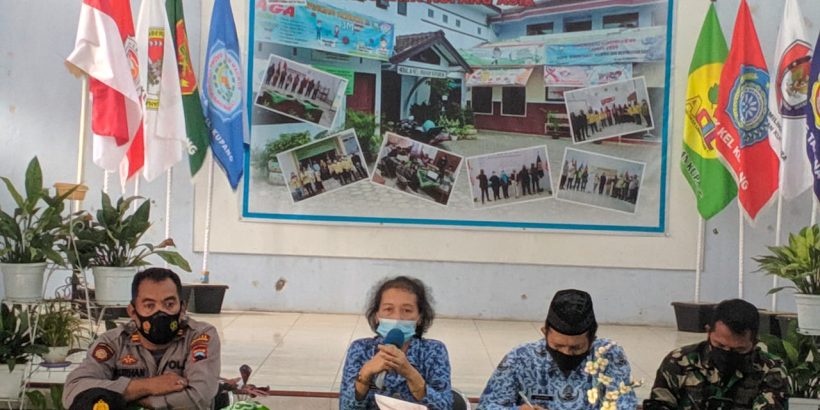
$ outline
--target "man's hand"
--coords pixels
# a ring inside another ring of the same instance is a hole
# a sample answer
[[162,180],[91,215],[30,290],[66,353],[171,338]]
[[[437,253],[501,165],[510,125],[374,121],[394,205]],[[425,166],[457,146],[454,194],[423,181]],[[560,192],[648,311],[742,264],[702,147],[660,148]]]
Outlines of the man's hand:
[[138,379],[132,379],[128,385],[123,395],[127,402],[143,398],[149,396],[158,396],[181,391],[187,387],[187,380],[178,374],[172,373],[167,373],[162,375],[150,378]]

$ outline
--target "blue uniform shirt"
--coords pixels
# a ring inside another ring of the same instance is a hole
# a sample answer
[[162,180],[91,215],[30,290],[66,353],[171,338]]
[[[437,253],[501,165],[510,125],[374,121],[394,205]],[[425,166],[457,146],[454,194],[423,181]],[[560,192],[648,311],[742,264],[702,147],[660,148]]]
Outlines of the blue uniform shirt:
[[355,387],[356,378],[362,366],[378,352],[377,346],[383,343],[383,337],[375,337],[355,340],[348,349],[344,367],[339,400],[341,410],[364,409],[377,409],[374,395],[379,394],[425,405],[431,410],[451,410],[453,403],[451,388],[451,372],[448,355],[445,345],[438,340],[412,338],[406,354],[409,363],[420,373],[426,384],[426,396],[419,402],[412,395],[404,377],[394,372],[388,372],[385,377],[383,389],[379,390],[372,386],[367,395],[362,401],[356,400]]
[[[592,405],[587,400],[587,391],[593,387],[594,378],[584,371],[586,361],[594,359],[594,352],[611,341],[605,339],[595,339],[586,360],[565,377],[546,349],[546,339],[541,340],[518,346],[505,356],[499,364],[487,384],[480,398],[479,409],[484,410],[518,409],[520,405],[525,404],[518,392],[525,394],[532,404],[553,410],[572,410],[597,409],[601,404]],[[609,362],[605,374],[613,378],[613,385],[617,387],[621,381],[627,385],[630,381],[630,368],[623,350],[620,346],[615,345],[603,355]],[[617,410],[633,410],[637,408],[637,399],[634,392],[630,392],[619,397],[617,404]]]

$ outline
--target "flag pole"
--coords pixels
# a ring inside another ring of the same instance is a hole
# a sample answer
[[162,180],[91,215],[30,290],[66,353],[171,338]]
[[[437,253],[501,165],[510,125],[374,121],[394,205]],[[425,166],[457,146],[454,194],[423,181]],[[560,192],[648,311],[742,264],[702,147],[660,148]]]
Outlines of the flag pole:
[[695,278],[694,300],[695,304],[700,302],[701,279],[702,271],[703,247],[704,227],[704,220],[702,216],[699,216],[697,247]]
[[744,212],[742,206],[738,200],[739,212],[739,239],[738,252],[739,256],[738,261],[738,298],[742,299],[744,291],[744,235],[745,229]]
[[818,209],[818,202],[814,194],[814,193],[811,194],[812,202],[812,212],[810,222],[812,226],[816,224],[816,217]]
[[[783,155],[781,152],[781,158],[779,166],[779,188],[777,192],[777,212],[775,234],[775,246],[780,246],[781,242],[783,202],[783,194],[784,174],[785,168],[783,159]],[[777,312],[777,294],[774,292],[771,296],[771,308],[772,312]],[[778,279],[777,275],[773,275],[772,284],[772,288],[776,288],[778,283]],[[787,137],[786,133],[782,133],[781,138],[783,147],[785,146]]]
[[208,177],[206,199],[205,221],[204,238],[204,245],[202,271],[201,283],[209,283],[208,259],[209,257],[209,242],[211,222],[211,210],[213,198],[214,162],[213,155],[208,155]]
[[[166,174],[166,187],[165,210],[165,222],[164,239],[170,238],[170,229],[171,207],[171,194],[173,173],[172,172],[173,168],[169,168]],[[167,270],[168,266],[168,263],[169,262],[165,261],[164,266]]]
[[[79,134],[76,176],[76,184],[78,185],[82,184],[85,169],[84,164],[84,146],[87,134],[86,130],[87,126],[86,122],[88,106],[89,82],[87,75],[81,75],[81,87],[82,91],[80,121],[79,128],[80,126]],[[82,206],[83,199],[78,199],[74,201],[73,212],[78,212]]]

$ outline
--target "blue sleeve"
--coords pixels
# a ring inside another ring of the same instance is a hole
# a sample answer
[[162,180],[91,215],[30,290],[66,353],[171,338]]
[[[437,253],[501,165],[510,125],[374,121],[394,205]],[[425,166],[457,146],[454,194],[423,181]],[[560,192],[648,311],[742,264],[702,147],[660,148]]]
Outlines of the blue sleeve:
[[430,341],[429,350],[421,366],[424,370],[422,377],[424,378],[426,386],[426,394],[420,403],[425,405],[431,410],[452,410],[453,402],[451,380],[451,369],[447,349],[443,343],[436,341]]
[[518,392],[522,388],[515,374],[516,351],[512,351],[506,355],[499,364],[488,381],[482,393],[478,407],[479,410],[510,410],[518,408],[517,402]]
[[362,401],[356,400],[356,392],[355,387],[356,379],[360,370],[364,364],[369,358],[364,340],[357,340],[352,343],[347,352],[341,382],[339,401],[339,406],[340,410],[352,410],[365,409],[368,401],[372,395],[369,393]]
[[[622,347],[618,345],[614,345],[607,354],[611,368],[606,372],[613,377],[613,384],[616,390],[622,381],[627,386],[631,381],[631,368]],[[637,398],[635,393],[632,389],[627,393],[622,395],[618,398],[617,405],[617,410],[633,410],[637,408],[638,404]]]

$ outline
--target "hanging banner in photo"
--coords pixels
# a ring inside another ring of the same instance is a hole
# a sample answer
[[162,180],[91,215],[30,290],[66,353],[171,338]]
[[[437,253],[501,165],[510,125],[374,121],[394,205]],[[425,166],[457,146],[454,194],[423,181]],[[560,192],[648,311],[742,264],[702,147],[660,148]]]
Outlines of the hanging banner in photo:
[[518,69],[481,69],[475,70],[471,73],[466,74],[467,86],[526,86],[527,82],[532,74],[533,68],[522,68]]
[[571,87],[583,87],[619,81],[628,80],[632,78],[632,64],[609,64],[607,65],[579,66],[545,66],[544,71],[544,79],[545,85],[549,85]]
[[385,61],[392,55],[394,44],[394,26],[375,18],[337,8],[315,0],[306,0],[304,6],[279,4],[281,2],[270,0],[255,1],[255,16],[254,35],[256,41],[269,42]]
[[460,49],[459,52],[465,60],[472,66],[514,65],[544,65],[545,59],[543,52],[543,44],[516,45],[485,45],[469,49]]
[[605,64],[628,63],[663,62],[666,54],[666,27],[650,27],[637,29],[628,29],[611,34],[602,39],[588,42],[580,42],[569,44],[552,44],[546,45],[546,64],[552,66],[601,65]]

